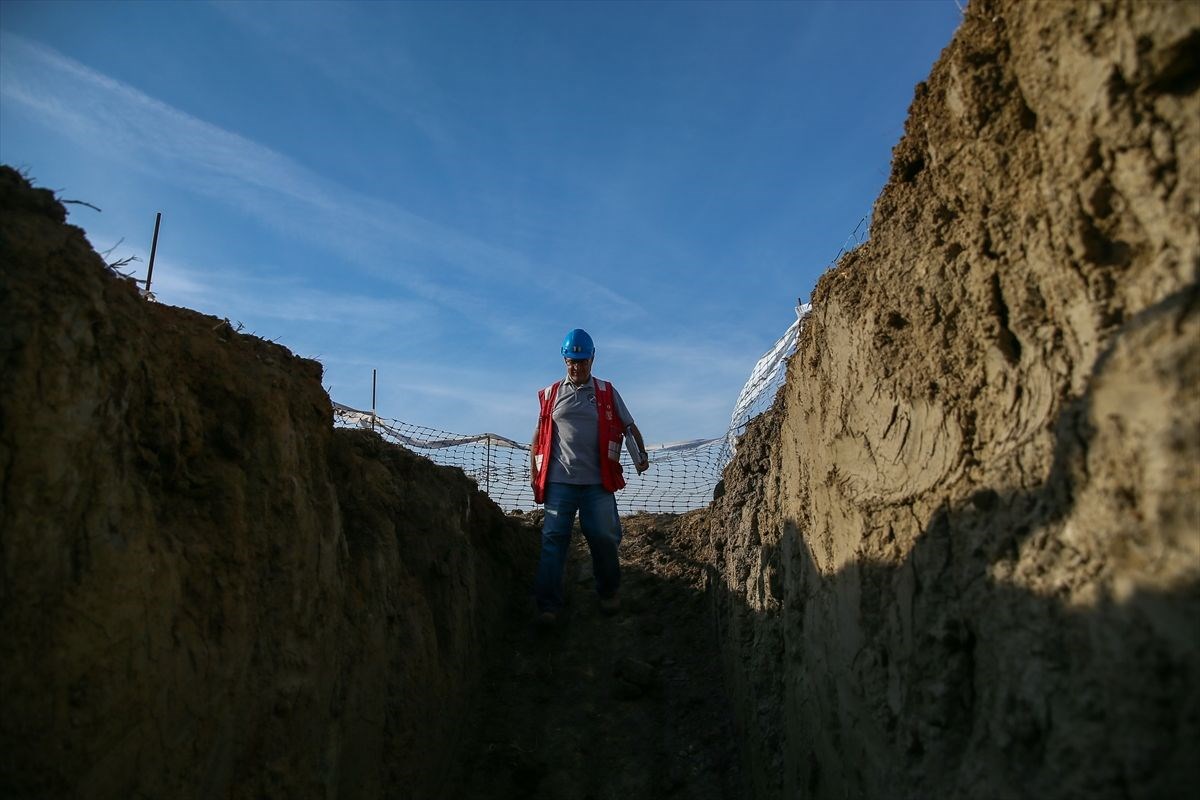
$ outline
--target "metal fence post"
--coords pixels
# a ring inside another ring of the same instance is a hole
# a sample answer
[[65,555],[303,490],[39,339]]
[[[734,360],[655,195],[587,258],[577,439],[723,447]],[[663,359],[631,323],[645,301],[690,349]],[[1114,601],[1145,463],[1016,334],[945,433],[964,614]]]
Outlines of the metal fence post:
[[161,212],[157,212],[152,242],[152,247],[149,262],[146,283],[146,293],[149,294],[151,289],[151,283],[155,259],[157,243],[162,215]]

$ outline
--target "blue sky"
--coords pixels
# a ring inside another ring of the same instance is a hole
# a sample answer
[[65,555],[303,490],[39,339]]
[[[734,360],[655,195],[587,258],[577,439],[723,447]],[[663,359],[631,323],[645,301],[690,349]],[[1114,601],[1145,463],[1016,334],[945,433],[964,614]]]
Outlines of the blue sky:
[[20,2],[0,1],[0,161],[26,170],[37,183],[104,209],[69,208],[96,248],[144,259],[133,268],[144,278],[156,211],[164,213],[152,287],[160,301],[226,317],[325,365],[325,386],[339,403],[369,408],[372,368],[379,369],[379,414],[456,433],[492,432],[527,440],[536,418],[536,390],[562,374],[557,348],[568,328],[585,327],[597,341],[596,375],[614,380],[650,442],[720,436],[753,364],[792,323],[794,311],[880,192],[913,95],[962,18],[956,2],[399,3]]

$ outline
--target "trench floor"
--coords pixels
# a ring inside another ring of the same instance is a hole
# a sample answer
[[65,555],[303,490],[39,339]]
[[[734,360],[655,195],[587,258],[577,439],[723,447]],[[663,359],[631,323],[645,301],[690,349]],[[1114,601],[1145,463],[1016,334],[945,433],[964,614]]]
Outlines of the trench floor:
[[544,631],[533,622],[533,607],[507,631],[486,674],[482,703],[472,735],[476,741],[459,800],[637,800],[659,798],[740,800],[742,783],[731,709],[724,692],[709,599],[704,591],[705,571],[678,536],[675,516],[642,514],[623,518],[621,611],[612,617],[601,615],[593,588],[590,559],[581,535],[576,532],[568,573],[568,606],[555,627]]

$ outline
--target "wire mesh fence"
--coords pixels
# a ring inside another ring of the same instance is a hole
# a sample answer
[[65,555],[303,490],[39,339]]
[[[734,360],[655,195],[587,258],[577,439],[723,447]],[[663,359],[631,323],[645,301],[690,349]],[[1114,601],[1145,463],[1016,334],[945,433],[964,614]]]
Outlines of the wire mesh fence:
[[[651,465],[648,471],[638,476],[626,451],[620,452],[627,487],[617,494],[618,510],[623,514],[639,512],[678,513],[707,506],[748,422],[769,407],[785,378],[787,358],[793,353],[810,305],[797,305],[797,319],[755,366],[736,403],[727,432],[722,436],[646,446]],[[372,429],[385,439],[424,456],[438,464],[460,468],[501,507],[508,510],[532,510],[535,506],[530,482],[530,445],[491,433],[461,435],[379,416],[374,413],[334,403],[335,425]]]
[[[334,403],[335,425],[372,429],[385,439],[426,457],[438,464],[460,468],[505,510],[529,510],[535,507],[529,476],[530,446],[492,433],[462,435],[377,416],[369,412]],[[649,471],[638,476],[626,452],[622,451],[622,464],[628,486],[617,495],[619,509],[622,514],[639,512],[678,513],[707,505],[724,467],[731,456],[727,436],[646,446],[652,465]]]

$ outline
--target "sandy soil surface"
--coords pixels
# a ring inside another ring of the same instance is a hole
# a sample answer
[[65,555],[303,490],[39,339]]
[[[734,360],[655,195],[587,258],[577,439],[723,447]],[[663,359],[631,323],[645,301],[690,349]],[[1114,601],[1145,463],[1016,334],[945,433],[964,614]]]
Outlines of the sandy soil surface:
[[486,678],[486,699],[471,735],[478,737],[475,755],[468,762],[462,799],[535,798],[550,800],[606,800],[666,797],[708,799],[743,797],[731,712],[722,687],[705,570],[675,533],[676,516],[638,515],[624,519],[622,609],[615,617],[602,616],[592,584],[590,557],[577,531],[568,574],[568,606],[554,629],[540,630],[533,621],[533,610],[514,621]]

